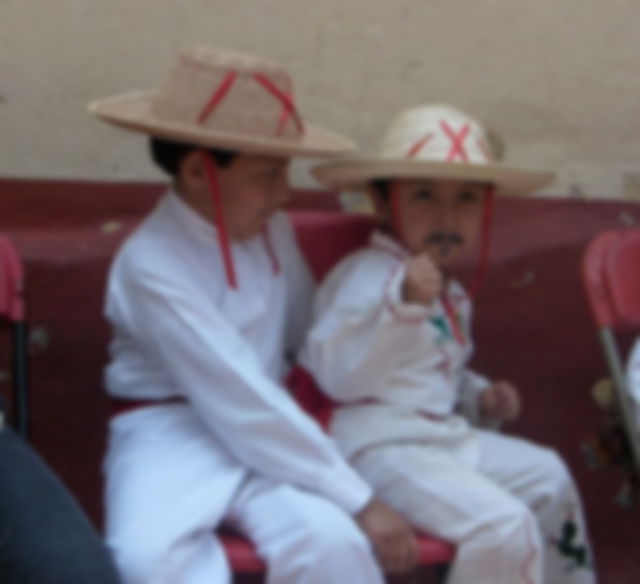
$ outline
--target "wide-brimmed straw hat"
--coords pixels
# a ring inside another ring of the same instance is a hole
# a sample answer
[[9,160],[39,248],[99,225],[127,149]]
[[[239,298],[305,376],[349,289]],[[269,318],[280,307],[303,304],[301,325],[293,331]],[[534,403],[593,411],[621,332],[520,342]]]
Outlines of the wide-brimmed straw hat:
[[378,179],[446,179],[490,183],[494,185],[497,193],[512,195],[523,194],[541,189],[554,181],[554,174],[546,171],[521,169],[508,166],[497,160],[487,133],[477,121],[455,108],[444,105],[422,105],[403,112],[391,125],[376,156],[369,158],[352,158],[321,165],[312,170],[317,180],[330,187],[351,190],[364,190],[371,181]]
[[291,77],[282,65],[258,56],[204,47],[193,47],[181,53],[165,81],[158,90],[136,91],[97,101],[89,105],[90,111],[104,121],[127,129],[170,140],[207,147],[280,156],[300,156],[319,157],[343,154],[353,150],[353,144],[348,139],[304,121],[296,107]]

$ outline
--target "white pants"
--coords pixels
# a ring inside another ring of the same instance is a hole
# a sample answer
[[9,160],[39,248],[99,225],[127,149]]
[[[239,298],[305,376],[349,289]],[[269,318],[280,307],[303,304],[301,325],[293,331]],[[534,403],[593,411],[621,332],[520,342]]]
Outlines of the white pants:
[[269,566],[267,581],[271,584],[382,584],[383,578],[368,542],[351,517],[332,503],[314,494],[251,474],[224,451],[211,435],[196,424],[185,425],[178,415],[162,415],[158,407],[119,415],[112,423],[109,450],[105,464],[106,478],[107,542],[113,553],[124,584],[226,584],[232,580],[224,551],[214,536],[214,530],[223,520],[232,523],[252,540]]
[[456,558],[449,574],[448,584],[593,584],[595,580],[579,497],[566,467],[556,453],[523,440],[483,431],[477,431],[478,463],[476,468],[441,447],[421,445],[393,445],[371,448],[355,458],[353,465],[373,487],[379,497],[404,515],[419,529],[456,544],[458,548]]

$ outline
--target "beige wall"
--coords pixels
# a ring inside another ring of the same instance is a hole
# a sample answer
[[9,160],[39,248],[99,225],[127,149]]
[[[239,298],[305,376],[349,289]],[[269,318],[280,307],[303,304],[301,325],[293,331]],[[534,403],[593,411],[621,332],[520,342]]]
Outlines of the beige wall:
[[[367,149],[372,149],[390,117],[399,109],[422,101],[449,101],[478,114],[500,132],[508,143],[508,160],[558,168],[561,177],[554,191],[619,196],[626,190],[640,190],[640,115],[640,0],[0,0],[0,175],[121,179],[159,178],[146,159],[143,139],[97,124],[83,111],[87,100],[132,88],[154,86],[180,47],[200,42],[260,52],[285,61],[296,75],[299,100],[306,115],[353,136]],[[295,172],[297,183],[311,181],[300,166]]]

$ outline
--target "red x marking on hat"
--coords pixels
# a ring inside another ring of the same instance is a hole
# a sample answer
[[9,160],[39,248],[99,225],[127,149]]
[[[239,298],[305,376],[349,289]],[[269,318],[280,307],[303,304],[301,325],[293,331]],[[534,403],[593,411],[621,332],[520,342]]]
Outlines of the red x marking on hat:
[[211,97],[199,115],[197,120],[199,124],[203,124],[213,111],[225,97],[235,82],[237,75],[236,71],[229,71],[227,74],[219,85],[214,91]]
[[414,158],[433,137],[433,133],[430,132],[415,142],[407,152],[406,156],[409,158]]
[[[284,129],[291,116],[300,134],[304,133],[304,126],[293,100],[292,90],[290,87],[286,92],[282,90],[266,76],[262,74],[257,73],[252,77],[272,95],[282,103],[282,109],[276,131],[277,135],[280,135]],[[215,109],[224,99],[236,80],[237,76],[237,72],[230,70],[215,90],[198,117],[198,123],[203,124]]]
[[447,157],[447,161],[454,161],[458,156],[465,162],[469,162],[469,160],[464,144],[467,137],[470,131],[470,126],[467,122],[456,135],[454,131],[446,121],[442,120],[440,122],[441,128],[450,139],[452,143],[451,148]]
[[294,122],[300,134],[304,134],[304,125],[294,104],[291,87],[285,93],[267,77],[264,75],[257,73],[253,76],[265,89],[281,102],[283,108],[280,117],[277,133],[280,135],[289,117],[293,117]]
[[482,138],[477,138],[477,145],[480,151],[481,151],[487,162],[494,162],[494,157],[492,152],[486,141]]

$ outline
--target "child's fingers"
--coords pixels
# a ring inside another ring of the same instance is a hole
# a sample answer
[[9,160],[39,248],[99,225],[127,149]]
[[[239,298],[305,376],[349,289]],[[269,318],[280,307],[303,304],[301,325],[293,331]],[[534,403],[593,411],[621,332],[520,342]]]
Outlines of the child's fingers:
[[513,420],[518,417],[520,410],[520,399],[518,393],[510,383],[504,382],[498,385],[500,397],[500,409],[502,418],[506,420]]

